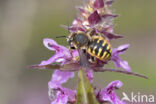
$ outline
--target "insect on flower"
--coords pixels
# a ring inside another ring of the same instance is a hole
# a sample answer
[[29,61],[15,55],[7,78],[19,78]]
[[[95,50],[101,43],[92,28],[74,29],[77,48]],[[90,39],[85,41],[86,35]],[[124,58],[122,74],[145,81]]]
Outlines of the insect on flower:
[[96,58],[102,61],[106,61],[106,60],[110,59],[110,58],[112,54],[111,50],[111,46],[107,39],[99,33],[98,33],[94,35],[92,34],[94,30],[89,30],[91,31],[83,32],[73,33],[68,36],[67,38],[67,42],[68,42],[71,49],[82,49],[89,54],[90,58],[90,62],[92,62],[96,61]]
[[99,66],[96,66],[88,61],[86,53],[84,53],[84,51],[80,49],[79,50],[79,61],[74,62],[70,60],[70,61],[67,62],[67,64],[59,65],[60,64],[55,64],[39,65],[33,65],[29,66],[29,68],[44,69],[48,69],[57,70],[70,72],[77,71],[82,67],[86,68],[90,70],[92,70],[96,72],[106,72],[104,71],[111,72],[115,72],[124,74],[131,75],[147,79],[149,78],[145,76],[144,75],[133,72],[127,71],[126,70],[114,69],[110,68],[110,69]]
[[[97,67],[96,59],[97,59],[101,61],[107,61],[111,58],[112,54],[111,44],[109,42],[102,34],[98,33],[93,29],[90,30],[85,32],[79,31],[76,33],[72,33],[67,37],[67,41],[69,45],[69,48],[73,50],[78,50],[79,52],[79,61],[75,63],[71,62],[67,63],[69,64],[64,64],[63,66],[55,65],[46,65],[38,67],[38,66],[35,68],[46,69],[58,69],[64,71],[75,71],[79,70],[81,66],[86,67],[96,72],[102,72],[106,71],[113,72],[121,73],[125,74],[132,75],[144,78],[148,78],[146,76],[133,72],[127,71],[123,71],[119,69],[106,69],[102,67],[104,66],[98,66]],[[59,36],[55,38],[60,38],[65,37],[67,36]],[[89,61],[88,58],[88,54],[89,56]],[[95,63],[96,63],[96,64],[92,64]]]
[[[131,71],[127,61],[122,60],[119,56],[121,54],[126,50],[128,49],[129,45],[123,45],[117,48],[113,49],[110,44],[108,40],[114,39],[121,38],[121,36],[118,36],[113,33],[113,22],[112,24],[113,19],[117,17],[117,16],[111,13],[113,12],[107,8],[111,5],[111,3],[114,1],[110,0],[89,0],[88,4],[83,7],[84,8],[79,7],[80,13],[80,15],[73,21],[72,26],[71,26],[67,28],[70,33],[67,39],[70,49],[67,48],[59,45],[53,40],[47,39],[45,39],[44,43],[47,48],[51,50],[56,50],[56,54],[48,60],[46,61],[42,61],[40,65],[36,65],[30,66],[31,68],[48,69],[57,69],[65,71],[77,71],[82,66],[87,66],[89,70],[98,71],[108,71],[129,74],[145,78],[147,78],[146,76],[140,75]],[[109,70],[104,68],[104,65],[108,63],[109,60],[112,60],[118,68],[122,68],[125,69],[124,71],[119,69],[111,69]],[[72,52],[77,52],[80,54],[73,58],[73,56]],[[61,62],[61,64],[51,64],[54,62]],[[57,36],[60,37],[67,37],[65,36]],[[74,50],[69,50],[72,49]]]
[[[110,58],[112,54],[111,44],[109,42],[102,34],[98,33],[97,32],[94,36],[93,33],[95,33],[94,29],[89,31],[85,32],[80,32],[80,31],[76,33],[72,33],[67,37],[67,41],[70,47],[70,49],[82,49],[83,51],[88,53],[89,55],[90,60],[88,61],[93,62],[97,61],[96,60],[96,58],[102,61],[106,61],[106,60],[110,59]],[[56,37],[58,38],[63,37],[65,36],[59,36],[61,37]]]
[[[118,15],[113,14],[109,8],[114,0],[90,0],[87,4],[81,7],[77,7],[80,13],[74,20],[71,26],[67,27],[68,26],[62,26],[65,28],[71,33],[67,36],[58,36],[55,38],[60,38],[64,37],[67,38],[68,47],[63,47],[65,46],[60,45],[52,39],[47,38],[43,40],[44,46],[50,50],[57,52],[47,60],[43,60],[40,64],[36,65],[29,66],[29,68],[42,69],[50,69],[54,70],[52,77],[48,84],[49,88],[49,96],[51,100],[51,104],[75,104],[78,100],[79,89],[78,91],[67,88],[63,88],[62,84],[67,82],[68,79],[74,77],[74,71],[80,71],[84,70],[85,73],[89,80],[91,84],[93,80],[93,72],[106,72],[104,71],[122,73],[127,75],[131,75],[147,79],[147,77],[145,76],[131,71],[131,69],[127,61],[121,59],[119,55],[123,54],[129,47],[129,44],[125,44],[120,46],[116,48],[112,48],[112,45],[110,44],[110,40],[115,39],[121,38],[123,37],[114,33],[113,25],[113,21]],[[109,102],[113,104],[126,104],[120,100],[114,91],[122,86],[122,82],[117,80],[111,83],[105,88],[101,90],[92,92],[96,95],[96,99],[102,104],[106,102]],[[105,66],[109,61],[113,61],[117,69],[105,68]],[[82,104],[81,102],[76,104]],[[96,103],[91,103],[94,104]]]

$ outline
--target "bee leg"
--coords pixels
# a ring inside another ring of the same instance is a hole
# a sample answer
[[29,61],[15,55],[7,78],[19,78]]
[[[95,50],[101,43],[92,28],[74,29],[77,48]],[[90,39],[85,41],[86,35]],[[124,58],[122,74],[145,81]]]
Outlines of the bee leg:
[[86,53],[86,49],[82,49],[83,53]]
[[89,62],[94,63],[96,63],[96,58],[94,56],[90,56],[89,58]]
[[72,50],[77,48],[73,47],[75,46],[71,46],[70,49],[72,49]]
[[87,52],[86,47],[82,47],[81,50],[84,51],[82,52],[86,54]]

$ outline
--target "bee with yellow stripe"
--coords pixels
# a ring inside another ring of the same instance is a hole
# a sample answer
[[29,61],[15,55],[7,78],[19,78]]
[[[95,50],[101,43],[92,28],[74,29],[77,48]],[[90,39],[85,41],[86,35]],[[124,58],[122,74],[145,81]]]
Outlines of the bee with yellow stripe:
[[94,36],[93,35],[92,40],[88,46],[87,51],[90,55],[95,57],[102,61],[104,61],[110,59],[110,58],[112,54],[111,50],[111,46],[109,42],[104,38],[100,36]]
[[111,46],[109,42],[109,41],[99,34],[91,36],[91,32],[77,32],[79,33],[74,33],[70,34],[67,38],[67,40],[71,49],[76,49],[78,48],[86,50],[86,51],[91,57],[91,61],[95,61],[95,57],[96,58],[102,61],[106,61],[106,60],[110,59],[110,58],[112,54]]

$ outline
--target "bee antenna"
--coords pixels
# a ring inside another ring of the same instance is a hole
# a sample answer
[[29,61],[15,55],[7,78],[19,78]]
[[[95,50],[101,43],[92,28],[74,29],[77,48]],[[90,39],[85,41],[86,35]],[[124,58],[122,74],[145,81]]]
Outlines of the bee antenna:
[[66,36],[58,36],[55,38],[66,38]]

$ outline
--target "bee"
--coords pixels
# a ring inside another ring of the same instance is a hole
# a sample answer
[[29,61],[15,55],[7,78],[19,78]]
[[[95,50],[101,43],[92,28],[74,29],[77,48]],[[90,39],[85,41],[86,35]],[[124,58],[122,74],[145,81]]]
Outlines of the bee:
[[102,35],[98,34],[92,36],[91,32],[92,33],[93,32],[87,31],[89,32],[82,32],[74,33],[70,34],[67,38],[67,42],[68,42],[71,49],[83,49],[85,51],[91,56],[89,61],[91,62],[95,62],[96,59],[98,59],[102,61],[105,61],[110,59],[112,55],[112,50],[111,45],[108,40],[104,37]]

